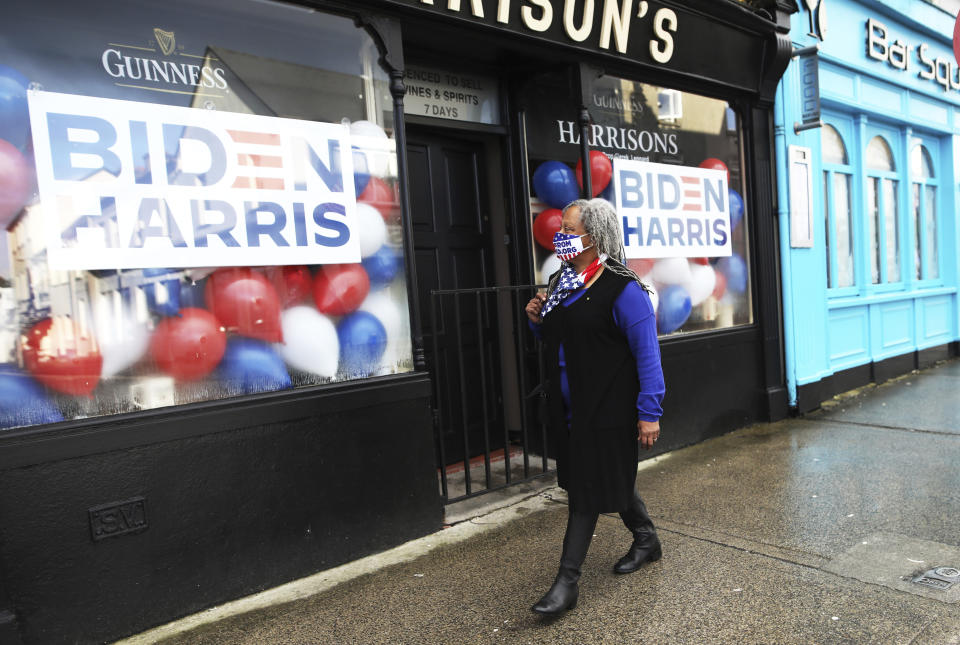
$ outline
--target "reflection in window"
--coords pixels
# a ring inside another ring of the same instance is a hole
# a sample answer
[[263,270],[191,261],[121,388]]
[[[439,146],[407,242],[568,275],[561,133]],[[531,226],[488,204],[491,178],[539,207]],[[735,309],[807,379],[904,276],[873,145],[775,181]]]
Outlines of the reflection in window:
[[935,186],[926,186],[926,204],[925,222],[926,244],[925,248],[927,261],[926,262],[927,271],[924,277],[928,279],[939,278],[937,243],[936,193]]
[[927,147],[918,142],[910,150],[910,172],[913,189],[912,194],[914,211],[911,224],[914,235],[914,278],[919,279],[934,279],[939,277],[937,245],[937,194],[936,179],[932,157]]
[[843,165],[848,165],[847,153],[842,138],[835,128],[828,124],[824,124],[821,134],[822,157],[824,163]]
[[866,148],[866,164],[868,172],[868,222],[872,244],[871,255],[871,275],[873,284],[899,282],[901,278],[899,258],[900,241],[899,236],[898,190],[895,172],[896,166],[891,148],[882,136],[874,136]]
[[[745,173],[737,112],[725,101],[609,75],[590,78],[588,93],[593,124],[588,137],[594,155],[696,168],[700,166],[727,170],[731,254],[706,257],[629,258],[627,265],[661,293],[653,300],[658,313],[658,330],[661,335],[708,331],[753,323],[749,247],[749,217],[742,194]],[[550,190],[533,179],[539,168],[551,167],[573,179],[581,151],[574,137],[580,105],[569,90],[572,80],[560,71],[549,71],[529,79],[522,91],[526,104],[527,158],[533,189],[529,202],[534,218],[531,252],[538,280],[543,283],[560,265],[550,239],[557,223],[549,219],[576,195]],[[612,183],[599,183],[594,173],[593,194],[616,204],[618,188]],[[547,228],[540,237],[536,234],[538,223]],[[632,232],[634,245],[640,241]]]
[[[0,402],[0,429],[151,409],[412,370],[394,139],[389,77],[379,65],[376,42],[350,19],[272,2],[195,0],[170,6],[140,0],[71,2],[52,2],[41,24],[31,3],[6,3],[0,61],[22,77],[23,92],[30,83],[77,103],[102,104],[105,120],[137,117],[131,124],[167,132],[164,114],[175,107],[189,125],[215,113],[224,127],[211,137],[228,147],[232,177],[189,179],[175,190],[157,174],[184,179],[214,148],[188,135],[164,166],[151,135],[134,136],[147,163],[126,168],[137,185],[153,184],[157,203],[170,205],[159,226],[142,226],[144,259],[105,269],[97,259],[104,235],[93,231],[92,216],[63,218],[63,239],[84,252],[64,271],[49,258],[45,195],[26,196],[0,231],[0,299],[0,391],[15,394]],[[341,184],[339,207],[354,208],[361,240],[353,262],[333,265],[334,256],[318,256],[314,266],[290,265],[289,255],[275,255],[281,266],[264,266],[264,256],[244,255],[242,267],[223,259],[222,250],[257,246],[241,233],[259,229],[275,246],[306,246],[307,230],[300,224],[323,213],[293,188],[294,182],[328,181]],[[334,124],[354,149],[352,180],[306,154],[307,137],[288,136],[277,117],[299,120],[298,132],[315,131],[312,122]],[[110,40],[133,45],[110,45],[109,56],[127,56],[126,70],[78,64]],[[132,196],[111,203],[104,231],[121,219],[133,226],[137,215]],[[178,230],[197,233],[189,262],[174,254],[187,246]],[[89,176],[89,183],[116,180],[108,166]],[[196,75],[190,84],[159,70],[191,70]],[[270,210],[238,211],[255,200]],[[252,125],[250,131],[226,129],[241,120]],[[73,197],[93,194],[79,182]],[[143,61],[132,84],[132,61]],[[26,114],[18,137],[28,138]],[[156,67],[152,77],[146,74],[148,57]],[[296,230],[279,232],[288,221]]]
[[897,191],[896,182],[885,178],[883,182],[883,196],[885,236],[886,268],[886,281],[892,283],[900,280],[898,219],[897,214]]
[[879,236],[880,230],[879,222],[880,216],[878,205],[879,199],[879,184],[880,180],[877,178],[869,178],[868,182],[867,201],[868,225],[868,236],[871,246],[870,258],[871,274],[871,282],[877,285],[880,281],[880,253],[881,241]]
[[826,254],[828,287],[848,287],[854,285],[853,229],[851,225],[851,197],[852,169],[848,164],[848,157],[845,145],[839,133],[833,126],[826,124],[821,131],[821,145],[824,168],[824,203]]
[[885,140],[879,136],[875,136],[868,145],[866,153],[866,164],[868,169],[873,170],[892,172],[896,170],[891,149]]
[[833,191],[832,200],[836,233],[837,255],[837,287],[847,287],[854,285],[853,238],[853,230],[851,224],[851,199],[850,195],[851,175],[835,173],[833,179]]

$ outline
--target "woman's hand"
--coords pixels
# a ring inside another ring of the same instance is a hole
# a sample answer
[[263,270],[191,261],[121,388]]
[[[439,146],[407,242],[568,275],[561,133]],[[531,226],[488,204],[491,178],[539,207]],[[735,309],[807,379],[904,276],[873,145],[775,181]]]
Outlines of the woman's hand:
[[546,294],[542,293],[538,293],[526,304],[525,311],[529,320],[537,325],[541,322],[540,315],[543,305],[547,298]]
[[651,449],[658,438],[660,433],[659,421],[648,421],[640,420],[638,423],[638,437],[642,447],[645,449]]

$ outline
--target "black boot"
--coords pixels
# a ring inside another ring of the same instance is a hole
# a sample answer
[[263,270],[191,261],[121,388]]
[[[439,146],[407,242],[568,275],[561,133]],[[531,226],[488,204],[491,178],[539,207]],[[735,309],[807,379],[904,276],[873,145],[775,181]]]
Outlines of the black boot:
[[634,492],[634,500],[629,508],[620,512],[621,519],[634,536],[632,544],[626,555],[619,560],[614,566],[614,572],[620,574],[632,573],[646,563],[659,560],[662,555],[662,548],[653,523],[648,514],[642,499]]
[[578,583],[581,572],[581,566],[585,558],[598,518],[598,513],[582,513],[571,510],[568,517],[568,522],[563,543],[563,550],[559,572],[551,588],[531,609],[535,612],[547,615],[557,615],[576,606],[578,598]]

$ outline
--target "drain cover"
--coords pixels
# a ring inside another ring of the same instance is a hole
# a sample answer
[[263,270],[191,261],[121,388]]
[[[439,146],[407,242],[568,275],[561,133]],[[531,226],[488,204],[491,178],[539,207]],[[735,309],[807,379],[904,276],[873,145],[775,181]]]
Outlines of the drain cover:
[[941,566],[930,570],[920,575],[915,576],[911,582],[941,590],[945,590],[949,589],[960,580],[960,569],[949,566]]

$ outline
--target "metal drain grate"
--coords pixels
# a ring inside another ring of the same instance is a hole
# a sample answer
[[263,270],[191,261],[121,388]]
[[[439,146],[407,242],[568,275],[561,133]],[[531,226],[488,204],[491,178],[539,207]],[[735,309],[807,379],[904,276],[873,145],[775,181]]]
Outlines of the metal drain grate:
[[960,569],[950,566],[942,566],[929,570],[922,574],[916,576],[910,581],[916,584],[922,585],[941,590],[948,590],[955,584],[960,581]]

